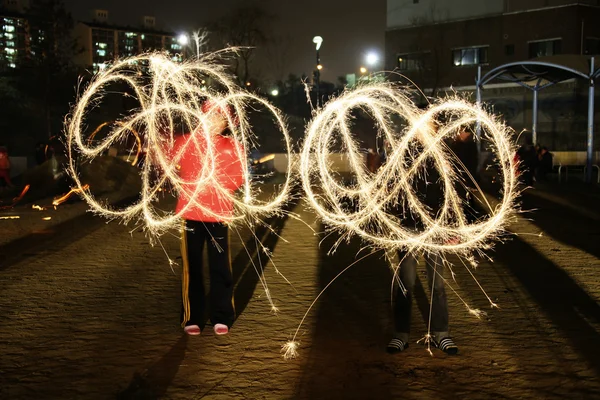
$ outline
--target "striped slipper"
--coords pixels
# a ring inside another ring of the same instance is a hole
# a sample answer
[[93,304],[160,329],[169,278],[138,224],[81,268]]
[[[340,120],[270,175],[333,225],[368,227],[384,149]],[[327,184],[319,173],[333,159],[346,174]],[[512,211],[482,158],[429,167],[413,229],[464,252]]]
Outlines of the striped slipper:
[[389,343],[387,346],[386,350],[388,353],[393,354],[398,353],[403,351],[409,347],[409,344],[397,338],[393,338]]
[[435,347],[450,355],[456,355],[458,352],[458,348],[457,346],[450,337],[446,337],[437,342],[434,340],[432,341]]

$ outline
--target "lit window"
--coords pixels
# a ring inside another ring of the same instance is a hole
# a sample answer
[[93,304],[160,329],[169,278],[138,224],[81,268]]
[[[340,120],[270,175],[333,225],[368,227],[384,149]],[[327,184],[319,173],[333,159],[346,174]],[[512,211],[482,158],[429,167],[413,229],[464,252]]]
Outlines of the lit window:
[[10,63],[9,66],[11,68],[16,68],[16,64],[14,63]]
[[141,36],[142,41],[143,40],[145,39],[145,35],[143,33]]
[[6,44],[6,46],[11,47],[15,47],[15,42],[13,41],[7,41]]
[[15,27],[10,25],[5,25],[4,28],[5,31],[8,32],[13,32],[15,31]]
[[532,58],[547,56],[553,55],[561,53],[561,39],[553,39],[549,40],[545,40],[541,41],[529,42],[529,57]]
[[11,48],[5,48],[5,52],[9,54],[13,54],[15,53],[15,49]]
[[13,39],[14,37],[15,36],[11,33],[7,33],[3,35],[8,39]]
[[97,43],[98,47],[101,49],[106,49],[107,45],[106,43]]
[[97,49],[97,54],[102,57],[104,57],[106,55],[106,51],[101,49],[99,49],[98,51]]
[[453,64],[456,66],[471,66],[483,64],[488,64],[488,46],[483,47],[466,48],[456,49],[452,51],[453,59]]

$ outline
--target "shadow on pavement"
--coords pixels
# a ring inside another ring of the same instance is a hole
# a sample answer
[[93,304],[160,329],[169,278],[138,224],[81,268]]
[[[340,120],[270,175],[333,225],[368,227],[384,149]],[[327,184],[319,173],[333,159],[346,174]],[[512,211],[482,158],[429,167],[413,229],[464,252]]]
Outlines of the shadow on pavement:
[[284,216],[270,218],[265,221],[254,231],[252,236],[244,243],[244,248],[240,251],[232,262],[233,281],[235,286],[234,293],[234,302],[236,313],[236,319],[240,316],[247,306],[252,297],[265,268],[270,261],[269,257],[262,249],[261,245],[267,248],[273,254],[280,237],[279,237],[288,218],[289,212],[295,207],[296,203],[290,203],[286,209]]
[[[0,271],[1,271],[30,257],[43,252],[46,255],[58,252],[68,245],[81,239],[103,227],[106,226],[106,219],[89,213],[86,213],[65,221],[52,227],[47,230],[27,235],[0,246]],[[113,207],[122,207],[133,203],[137,198],[137,196],[127,198],[113,204]]]
[[534,210],[525,215],[529,218],[532,218],[532,222],[550,236],[561,242],[580,249],[596,257],[600,257],[600,221],[594,220],[579,213],[554,202],[550,200],[529,194],[525,192],[522,197],[524,210]]
[[540,306],[551,321],[569,339],[574,349],[600,374],[600,347],[596,344],[600,342],[600,335],[592,325],[600,323],[600,305],[592,298],[562,269],[550,261],[525,242],[516,237],[513,240],[506,242],[495,256],[495,260],[507,267]]
[[[376,378],[389,374],[381,374],[380,368],[386,368],[382,359],[387,356],[385,352],[386,341],[390,335],[389,316],[391,312],[390,296],[391,274],[382,252],[378,251],[358,262],[340,276],[321,296],[316,306],[314,328],[312,343],[302,375],[296,391],[296,398],[392,398],[389,385],[381,385],[376,382]],[[319,288],[324,289],[338,273],[363,256],[368,254],[368,250],[361,251],[365,244],[358,238],[342,242],[332,255],[327,254],[338,238],[338,234],[331,234],[321,242],[319,253]]]
[[123,391],[117,394],[116,398],[120,400],[139,399],[158,399],[163,397],[175,376],[184,358],[187,344],[187,335],[182,335],[172,348],[159,360],[148,368],[143,374],[136,373],[127,388]]

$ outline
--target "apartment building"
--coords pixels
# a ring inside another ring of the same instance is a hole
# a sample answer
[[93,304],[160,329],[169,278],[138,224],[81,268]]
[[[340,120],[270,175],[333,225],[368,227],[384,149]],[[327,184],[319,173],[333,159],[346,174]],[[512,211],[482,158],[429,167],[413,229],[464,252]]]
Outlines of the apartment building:
[[11,68],[16,68],[24,57],[28,56],[30,51],[31,35],[29,22],[24,13],[24,7],[20,0],[5,0],[1,2],[0,13],[0,69]]
[[107,10],[93,10],[93,20],[89,22],[78,22],[75,27],[75,35],[84,51],[76,57],[76,64],[86,67],[91,67],[96,72],[105,68],[109,62],[117,58],[131,57],[147,51],[162,50],[167,51],[175,61],[181,61],[183,50],[182,46],[175,33],[156,29],[156,22],[153,16],[143,16],[139,27],[114,25],[109,22],[109,14]]

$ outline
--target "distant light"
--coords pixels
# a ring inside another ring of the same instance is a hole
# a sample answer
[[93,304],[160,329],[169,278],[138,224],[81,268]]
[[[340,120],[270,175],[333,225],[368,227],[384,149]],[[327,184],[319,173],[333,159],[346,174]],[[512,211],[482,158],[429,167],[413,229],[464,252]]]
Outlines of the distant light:
[[360,72],[361,74],[365,74],[367,71],[368,70],[364,67],[360,67]]
[[271,92],[271,95],[274,96],[278,96],[279,92],[277,89],[273,89]]
[[246,86],[249,86],[247,87],[251,86],[251,82],[246,82]]
[[316,45],[316,50],[319,50],[322,44],[323,40],[324,39],[320,36],[315,36],[313,39],[313,43],[317,44]]
[[379,56],[375,53],[373,52],[369,52],[366,57],[366,61],[368,65],[373,66],[378,63],[379,59]]
[[318,70],[322,70],[323,66],[320,64],[318,64],[317,67]]
[[189,37],[185,34],[181,34],[181,36],[180,34],[177,40],[178,42],[181,46],[185,46],[188,45],[189,41]]

